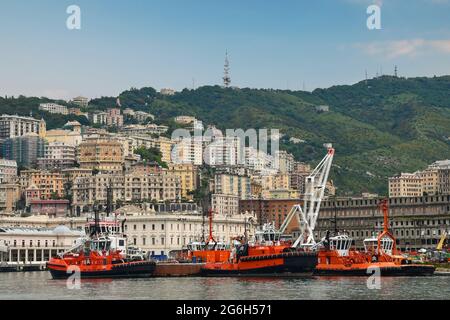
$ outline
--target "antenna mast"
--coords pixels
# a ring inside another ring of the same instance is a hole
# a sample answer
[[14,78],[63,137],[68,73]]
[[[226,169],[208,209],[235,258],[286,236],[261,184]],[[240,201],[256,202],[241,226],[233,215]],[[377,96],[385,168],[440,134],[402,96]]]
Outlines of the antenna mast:
[[227,88],[229,87],[231,83],[230,70],[230,65],[228,57],[228,53],[226,50],[226,54],[224,68],[224,75],[223,79],[224,87]]

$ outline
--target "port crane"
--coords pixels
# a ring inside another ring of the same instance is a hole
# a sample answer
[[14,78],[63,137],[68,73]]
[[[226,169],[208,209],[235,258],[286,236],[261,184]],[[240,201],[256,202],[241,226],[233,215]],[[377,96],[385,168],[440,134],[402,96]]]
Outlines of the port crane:
[[303,203],[303,207],[301,204],[294,205],[286,217],[278,232],[276,232],[280,235],[284,233],[294,217],[296,218],[300,228],[300,235],[291,247],[296,248],[299,246],[313,248],[316,244],[313,233],[315,228],[322,200],[324,196],[329,174],[334,156],[335,150],[330,143],[324,146],[326,146],[328,150],[327,154],[307,178],[305,182],[305,191]]

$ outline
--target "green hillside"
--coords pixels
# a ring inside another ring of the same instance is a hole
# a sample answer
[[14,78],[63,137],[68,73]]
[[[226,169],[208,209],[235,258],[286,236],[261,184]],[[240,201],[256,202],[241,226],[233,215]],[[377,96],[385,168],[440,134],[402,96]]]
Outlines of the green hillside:
[[[450,158],[450,76],[429,78],[399,78],[385,76],[350,86],[336,86],[326,89],[319,89],[311,92],[253,89],[226,89],[216,86],[207,86],[192,90],[184,90],[172,96],[161,96],[153,88],[133,89],[123,92],[120,96],[122,108],[130,107],[154,113],[158,122],[173,125],[172,118],[179,115],[192,115],[208,124],[215,124],[219,129],[277,128],[286,136],[282,140],[281,148],[293,153],[298,160],[314,163],[324,156],[323,143],[333,143],[337,152],[331,176],[338,188],[338,194],[357,194],[368,191],[387,194],[387,177],[402,171],[412,171],[423,168],[433,161]],[[94,109],[101,109],[114,106],[116,98],[105,97],[91,101]],[[10,99],[0,99],[0,112],[6,112]],[[320,113],[314,108],[318,105],[330,105],[330,112]],[[295,144],[288,141],[292,137],[303,139],[306,143]]]

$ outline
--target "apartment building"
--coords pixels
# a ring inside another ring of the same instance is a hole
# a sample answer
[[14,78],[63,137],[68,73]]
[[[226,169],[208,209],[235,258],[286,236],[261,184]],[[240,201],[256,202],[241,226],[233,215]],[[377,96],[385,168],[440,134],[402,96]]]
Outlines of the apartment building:
[[61,142],[51,142],[46,145],[44,151],[44,158],[37,158],[37,164],[39,169],[44,170],[60,169],[73,167],[76,161],[76,150],[75,146]]
[[79,163],[81,168],[97,170],[104,172],[122,171],[124,160],[124,153],[123,146],[120,142],[108,137],[91,137],[93,138],[88,138],[79,145]]
[[17,177],[17,162],[14,160],[0,159],[0,184],[14,182]]
[[31,117],[26,117],[15,115],[2,115],[0,118],[0,138],[12,138],[24,136],[32,134],[36,134],[41,137],[45,137],[46,129],[46,124],[43,119],[39,120],[35,119]]
[[69,111],[67,107],[53,103],[44,103],[39,105],[39,110],[45,111],[53,114],[57,114],[68,115],[69,113]]

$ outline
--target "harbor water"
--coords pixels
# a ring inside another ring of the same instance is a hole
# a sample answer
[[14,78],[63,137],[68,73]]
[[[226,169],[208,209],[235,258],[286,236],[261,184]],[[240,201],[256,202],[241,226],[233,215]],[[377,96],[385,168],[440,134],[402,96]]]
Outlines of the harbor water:
[[402,300],[421,299],[437,299],[441,300],[450,298],[450,277],[433,276],[429,277],[411,277],[381,278],[380,289],[368,289],[366,277],[315,277],[291,278],[162,278],[99,280],[81,280],[81,289],[68,289],[66,280],[52,280],[49,272],[20,272],[18,273],[0,273],[0,299],[4,300],[77,299],[75,300],[106,299],[130,300],[139,299],[162,300],[202,300],[209,299],[232,300],[240,299],[251,300],[283,300],[322,299],[327,300],[354,299],[398,299]]

